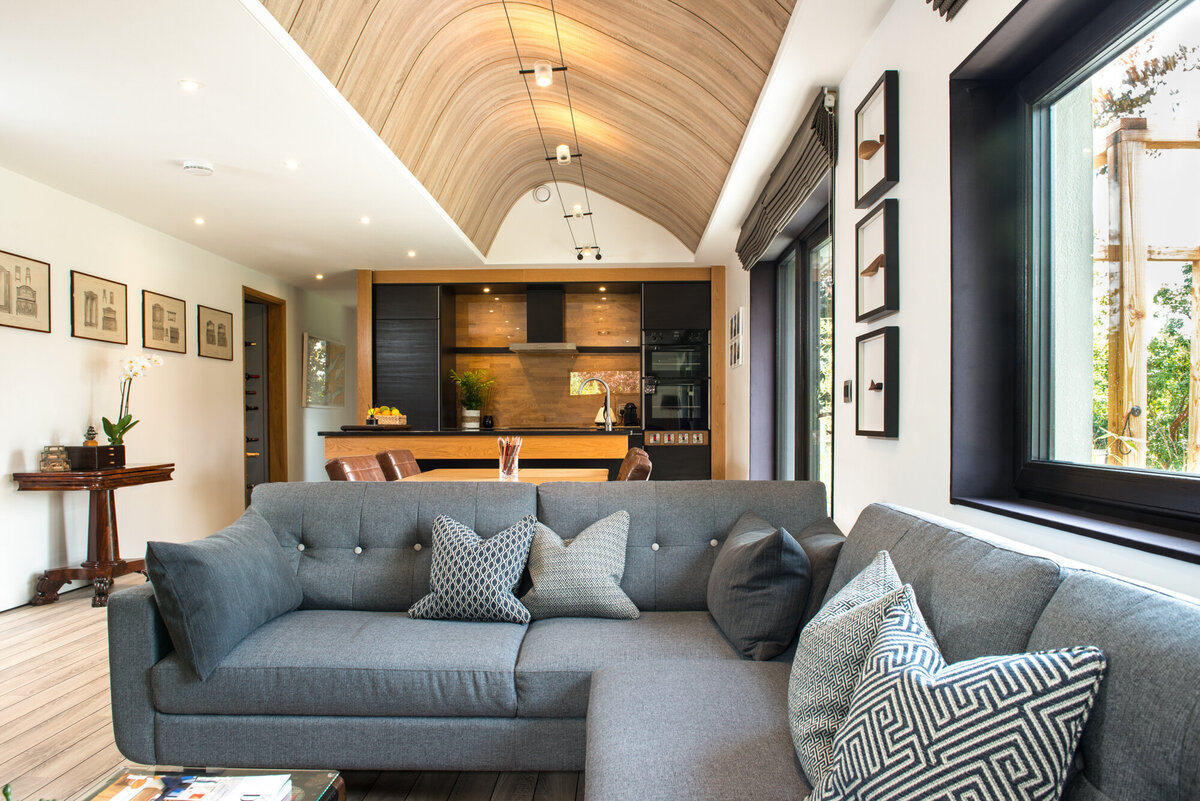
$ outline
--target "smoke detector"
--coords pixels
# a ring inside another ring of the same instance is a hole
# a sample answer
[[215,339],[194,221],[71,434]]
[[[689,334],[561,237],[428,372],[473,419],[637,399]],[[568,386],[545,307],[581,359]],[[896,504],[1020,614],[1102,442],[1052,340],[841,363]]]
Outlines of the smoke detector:
[[214,172],[214,167],[212,163],[200,160],[187,160],[183,162],[182,168],[187,175],[201,176],[211,176]]
[[532,193],[534,199],[540,203],[544,203],[551,199],[551,190],[547,185],[543,184],[536,187]]

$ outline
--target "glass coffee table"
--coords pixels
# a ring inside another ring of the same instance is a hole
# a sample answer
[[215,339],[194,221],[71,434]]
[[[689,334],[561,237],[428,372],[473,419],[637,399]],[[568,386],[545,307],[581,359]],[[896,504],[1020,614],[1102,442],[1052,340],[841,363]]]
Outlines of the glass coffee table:
[[[89,801],[156,801],[162,797],[182,801],[294,801],[345,801],[346,793],[344,780],[337,771],[300,770],[208,769],[200,771],[159,771],[141,767],[124,767],[116,771],[94,787],[85,797]],[[290,776],[290,783],[271,780],[265,777],[279,777]],[[234,783],[238,779],[251,780],[243,783]]]

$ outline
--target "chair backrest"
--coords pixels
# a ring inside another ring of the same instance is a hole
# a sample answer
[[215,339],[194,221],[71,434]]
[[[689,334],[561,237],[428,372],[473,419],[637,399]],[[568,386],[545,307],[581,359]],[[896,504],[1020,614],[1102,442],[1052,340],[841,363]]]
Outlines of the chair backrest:
[[335,458],[327,461],[325,467],[330,479],[334,481],[385,481],[384,473],[375,457],[370,455],[357,455]]
[[387,481],[394,481],[420,473],[421,471],[415,458],[411,451],[406,449],[394,449],[377,453],[375,457]]
[[630,481],[649,480],[652,468],[652,463],[647,453],[643,449],[635,447],[628,450],[617,475],[617,481]]

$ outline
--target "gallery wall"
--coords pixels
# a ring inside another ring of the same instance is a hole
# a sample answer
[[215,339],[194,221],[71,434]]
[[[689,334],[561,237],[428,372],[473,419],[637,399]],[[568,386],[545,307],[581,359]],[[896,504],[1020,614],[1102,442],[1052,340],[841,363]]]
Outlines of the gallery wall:
[[[348,343],[353,342],[353,310],[322,294],[294,287],[6,170],[0,169],[0,249],[51,264],[51,333],[0,327],[3,379],[0,383],[0,467],[7,473],[38,470],[38,453],[48,444],[81,444],[86,427],[117,416],[121,362],[148,352],[160,355],[165,364],[134,380],[130,410],[140,423],[126,435],[128,463],[176,463],[173,482],[120,489],[116,494],[122,556],[140,557],[148,539],[180,541],[206,536],[234,520],[244,508],[243,451],[242,286],[246,286],[287,301],[288,426],[289,478],[323,480],[323,446],[316,432],[342,425],[354,407],[354,381],[350,381],[344,408],[307,409],[300,406],[300,356],[302,331]],[[0,611],[28,602],[38,575],[47,568],[78,564],[87,557],[87,492],[19,492],[8,479],[0,482],[0,532],[6,557],[0,561]],[[127,284],[129,301],[127,346],[71,337],[70,276],[72,269]],[[141,295],[143,288],[186,301],[187,354],[145,350],[142,345]],[[196,303],[233,313],[233,361],[199,358],[196,346]],[[347,374],[354,375],[353,348],[349,348]]]

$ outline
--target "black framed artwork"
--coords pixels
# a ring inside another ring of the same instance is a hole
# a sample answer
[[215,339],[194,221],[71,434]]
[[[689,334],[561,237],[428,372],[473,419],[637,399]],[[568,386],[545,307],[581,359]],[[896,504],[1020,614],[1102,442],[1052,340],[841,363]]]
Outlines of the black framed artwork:
[[50,264],[0,250],[0,325],[47,333],[51,331],[50,302]]
[[126,284],[71,270],[72,336],[75,337],[119,344],[128,344],[127,317],[127,288]]
[[856,337],[856,380],[858,384],[856,411],[856,435],[873,437],[898,438],[898,391],[899,327],[888,326]]
[[860,209],[869,207],[899,182],[898,99],[898,71],[887,70],[855,110],[855,206]]
[[870,211],[856,226],[856,320],[860,322],[874,320],[899,311],[898,199],[886,199]]
[[232,313],[197,304],[197,319],[198,323],[197,350],[198,356],[231,361],[233,357],[233,317]]
[[186,353],[187,349],[185,311],[186,305],[184,300],[164,295],[143,289],[143,347],[178,353]]

